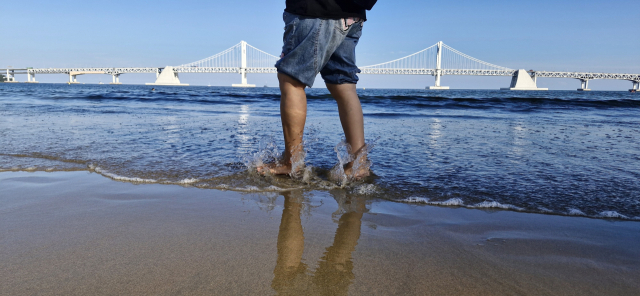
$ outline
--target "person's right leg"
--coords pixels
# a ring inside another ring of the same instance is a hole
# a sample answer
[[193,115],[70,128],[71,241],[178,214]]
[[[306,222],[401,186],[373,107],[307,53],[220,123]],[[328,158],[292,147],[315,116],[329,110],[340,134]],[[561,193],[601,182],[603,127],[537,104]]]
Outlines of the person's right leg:
[[307,103],[305,89],[306,85],[295,79],[283,73],[278,73],[279,84],[281,92],[280,112],[285,144],[285,150],[283,154],[281,163],[264,164],[266,166],[257,168],[258,172],[262,173],[267,170],[272,174],[281,175],[290,174],[292,170],[292,163],[300,161],[303,156],[303,136],[306,119],[307,107]]
[[281,101],[280,108],[282,125],[285,144],[285,150],[283,156],[283,164],[287,167],[288,171],[283,173],[287,174],[291,172],[291,166],[292,162],[299,161],[298,157],[303,157],[303,136],[306,119],[307,109],[307,102],[305,90],[306,85],[291,77],[282,73],[278,73],[278,77],[280,85],[281,95]]

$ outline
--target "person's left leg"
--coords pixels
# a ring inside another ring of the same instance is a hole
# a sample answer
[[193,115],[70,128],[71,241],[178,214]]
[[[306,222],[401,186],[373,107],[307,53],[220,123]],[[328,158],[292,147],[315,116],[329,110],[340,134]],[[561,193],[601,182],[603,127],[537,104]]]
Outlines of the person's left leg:
[[[328,89],[338,104],[339,115],[341,123],[345,136],[346,141],[350,148],[349,154],[354,155],[354,161],[348,163],[344,169],[346,175],[357,179],[365,177],[369,175],[369,171],[368,166],[362,164],[367,162],[367,155],[363,148],[365,148],[364,124],[362,108],[356,90],[356,85],[348,83],[342,84],[334,84],[326,83]],[[357,171],[353,171],[353,166],[357,166]]]
[[331,94],[337,102],[340,120],[341,122],[347,143],[350,145],[351,149],[350,153],[353,154],[360,150],[365,145],[363,113],[361,105],[356,90],[356,84],[333,84],[327,83],[326,85]]
[[354,159],[345,166],[344,171],[349,178],[358,179],[369,175],[369,167],[366,152],[364,130],[364,124],[362,108],[356,91],[357,75],[360,71],[356,65],[355,49],[362,33],[362,23],[354,23],[349,29],[344,39],[339,45],[331,56],[328,62],[320,72],[330,92],[338,104],[340,118],[347,144],[349,144],[349,154],[353,155]]

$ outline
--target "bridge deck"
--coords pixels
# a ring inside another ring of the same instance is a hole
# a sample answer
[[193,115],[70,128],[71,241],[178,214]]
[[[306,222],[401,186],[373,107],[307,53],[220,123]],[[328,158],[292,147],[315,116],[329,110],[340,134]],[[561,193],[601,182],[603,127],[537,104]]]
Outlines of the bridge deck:
[[[21,69],[0,69],[0,73],[6,73],[7,70],[15,74],[72,74],[76,73],[113,75],[131,73],[157,73],[163,69],[163,67],[122,67],[108,68],[104,67],[96,68],[90,68],[43,68]],[[609,79],[635,81],[640,81],[640,74],[618,73],[582,72],[535,71],[534,71],[530,73],[532,77],[545,78],[568,78],[584,80],[605,79]],[[373,68],[361,67],[361,74],[386,75],[436,75],[436,69],[413,69]],[[516,70],[497,70],[475,69],[441,69],[441,75],[489,76],[513,76]],[[178,73],[241,73],[241,68],[237,67],[195,67],[174,67],[174,71]],[[246,73],[258,74],[277,73],[276,67],[246,67]]]

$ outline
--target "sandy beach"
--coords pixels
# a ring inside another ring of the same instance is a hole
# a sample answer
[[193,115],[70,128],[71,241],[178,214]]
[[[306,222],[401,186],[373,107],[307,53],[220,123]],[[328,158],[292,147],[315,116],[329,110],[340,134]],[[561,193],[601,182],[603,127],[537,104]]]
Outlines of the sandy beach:
[[87,172],[2,172],[0,176],[0,257],[0,295],[304,295],[637,295],[640,291],[640,222],[496,211],[403,204],[350,196],[339,190],[259,194],[189,188],[173,185],[123,183]]

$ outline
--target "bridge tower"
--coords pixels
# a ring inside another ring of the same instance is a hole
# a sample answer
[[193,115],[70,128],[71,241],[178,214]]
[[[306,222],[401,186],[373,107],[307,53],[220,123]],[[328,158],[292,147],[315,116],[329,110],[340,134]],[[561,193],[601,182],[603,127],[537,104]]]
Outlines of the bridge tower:
[[240,69],[241,79],[241,84],[232,84],[232,87],[255,87],[255,85],[253,84],[248,84],[247,81],[247,42],[243,41],[242,40],[240,44],[241,50],[241,65]]
[[435,74],[435,86],[431,86],[427,89],[434,90],[447,90],[450,88],[447,86],[441,86],[440,82],[442,74],[442,58],[443,42],[441,41],[437,43],[437,56]]

